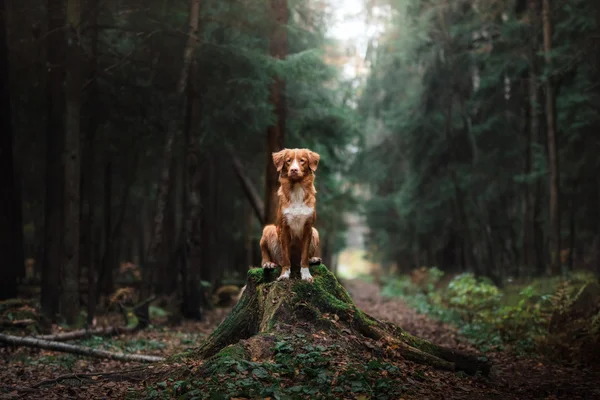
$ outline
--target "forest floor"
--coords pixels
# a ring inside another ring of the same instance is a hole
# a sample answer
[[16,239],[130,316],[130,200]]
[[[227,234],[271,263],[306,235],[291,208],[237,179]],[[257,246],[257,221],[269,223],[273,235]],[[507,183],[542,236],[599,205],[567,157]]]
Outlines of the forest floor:
[[[406,362],[399,362],[397,366],[412,369],[401,384],[411,387],[411,394],[402,398],[409,399],[579,399],[600,399],[600,371],[581,370],[571,367],[547,363],[539,359],[521,357],[503,352],[485,354],[494,364],[489,379],[469,376],[459,373],[440,371]],[[0,347],[0,399],[121,399],[130,398],[144,388],[145,381],[103,381],[96,384],[78,378],[76,374],[96,374],[133,368],[140,364],[86,358],[37,349]],[[379,319],[391,321],[413,334],[438,344],[462,350],[474,350],[467,341],[458,334],[455,327],[433,320],[409,307],[401,299],[381,297],[379,286],[359,280],[344,281],[358,308]],[[76,343],[107,350],[163,356],[175,354],[195,346],[229,314],[230,308],[220,308],[208,313],[204,322],[186,322],[176,328],[158,327],[135,333],[106,338],[91,338]],[[369,399],[359,395],[356,399]]]

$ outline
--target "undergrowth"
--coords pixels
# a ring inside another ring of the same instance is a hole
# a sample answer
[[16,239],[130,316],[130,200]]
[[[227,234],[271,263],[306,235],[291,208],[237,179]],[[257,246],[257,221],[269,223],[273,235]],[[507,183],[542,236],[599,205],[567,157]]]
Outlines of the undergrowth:
[[[467,338],[481,351],[511,349],[521,354],[526,353],[540,352],[542,347],[558,341],[556,337],[558,332],[552,330],[551,321],[558,315],[569,314],[570,308],[582,287],[598,280],[592,275],[576,271],[565,278],[540,278],[526,285],[510,284],[501,289],[485,278],[476,278],[472,273],[465,273],[455,276],[446,284],[442,284],[443,272],[434,267],[415,270],[411,276],[403,276],[388,280],[382,289],[382,295],[390,297],[399,296],[419,312],[458,327],[459,333]],[[596,317],[584,319],[589,326],[584,329],[593,342],[597,343],[600,336],[600,313],[595,309]],[[567,333],[561,332],[561,340],[569,339]],[[564,331],[566,326],[557,328]]]
[[297,334],[279,338],[271,349],[273,356],[265,360],[250,360],[235,350],[236,344],[224,349],[214,357],[208,360],[200,373],[193,373],[186,378],[174,379],[167,379],[146,389],[146,397],[152,399],[164,399],[176,397],[180,399],[213,399],[250,398],[294,399],[329,399],[336,398],[379,399],[383,400],[397,398],[408,390],[406,386],[398,385],[398,381],[405,379],[407,374],[418,380],[418,372],[402,371],[393,364],[376,360],[366,361],[347,354],[342,346],[313,343],[309,335]]

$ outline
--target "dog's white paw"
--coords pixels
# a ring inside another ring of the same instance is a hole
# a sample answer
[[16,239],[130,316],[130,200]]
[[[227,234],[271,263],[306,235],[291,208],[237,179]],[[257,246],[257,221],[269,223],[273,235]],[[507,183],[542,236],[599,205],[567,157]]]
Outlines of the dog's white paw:
[[322,263],[322,259],[319,257],[313,257],[309,259],[309,265],[320,265]]
[[290,278],[290,269],[285,269],[277,279],[277,281],[279,281],[286,280]]
[[312,283],[314,280],[310,273],[309,268],[301,268],[301,279],[310,283]]
[[262,264],[263,269],[272,269],[276,268],[277,265],[275,263],[271,262],[266,262]]

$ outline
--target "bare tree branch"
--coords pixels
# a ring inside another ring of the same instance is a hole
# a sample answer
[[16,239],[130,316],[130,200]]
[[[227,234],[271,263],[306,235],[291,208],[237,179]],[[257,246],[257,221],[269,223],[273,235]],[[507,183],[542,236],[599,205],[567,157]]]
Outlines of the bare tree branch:
[[225,147],[230,156],[234,168],[244,191],[261,225],[264,225],[264,204],[258,191],[248,175],[245,174],[241,160],[230,143],[226,143]]

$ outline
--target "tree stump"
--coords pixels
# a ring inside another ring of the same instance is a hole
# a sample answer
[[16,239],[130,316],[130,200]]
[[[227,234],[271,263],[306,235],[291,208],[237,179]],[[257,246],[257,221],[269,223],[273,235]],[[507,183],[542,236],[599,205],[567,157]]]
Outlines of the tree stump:
[[246,289],[228,317],[196,348],[170,358],[163,366],[155,368],[153,378],[146,376],[149,394],[156,396],[159,392],[182,399],[221,399],[240,398],[311,399],[356,398],[361,395],[366,398],[389,399],[399,398],[419,388],[416,380],[424,380],[428,366],[440,369],[487,376],[491,365],[482,358],[436,345],[412,335],[392,323],[380,321],[358,309],[345,289],[324,265],[310,267],[315,282],[310,283],[297,279],[278,281],[279,269],[267,270],[256,268],[248,271]]

